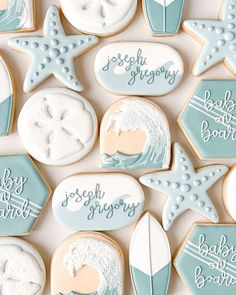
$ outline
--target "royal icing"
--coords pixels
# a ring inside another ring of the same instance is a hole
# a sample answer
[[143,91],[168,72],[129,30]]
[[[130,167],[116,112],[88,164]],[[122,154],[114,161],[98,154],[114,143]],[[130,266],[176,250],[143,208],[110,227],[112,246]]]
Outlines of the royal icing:
[[100,145],[101,163],[102,167],[117,169],[135,169],[152,168],[165,169],[169,167],[170,157],[170,151],[171,143],[168,122],[165,115],[157,105],[147,100],[140,98],[125,98],[113,104],[104,115],[101,125],[100,136]]
[[131,95],[161,96],[173,91],[179,84],[181,82],[184,70],[183,62],[181,57],[176,50],[169,46],[161,43],[141,42],[119,42],[104,46],[97,54],[95,61],[95,73],[98,81],[107,91],[118,94]]
[[11,32],[30,31],[34,29],[34,0],[1,0],[0,7],[0,33],[2,32],[6,33],[7,32]]
[[218,223],[219,219],[216,210],[209,197],[207,192],[219,178],[221,178],[229,169],[223,165],[213,165],[204,167],[197,171],[194,170],[193,165],[187,154],[179,144],[175,143],[174,148],[174,158],[172,170],[158,173],[154,173],[142,176],[140,179],[141,183],[155,190],[165,193],[168,197],[163,213],[163,226],[165,230],[169,229],[178,216],[185,212],[186,210],[191,209],[199,213],[209,219],[213,222]]
[[51,295],[68,295],[72,294],[77,295],[84,294],[119,295],[123,295],[124,260],[122,252],[115,242],[107,236],[99,233],[84,232],[75,234],[64,241],[54,254],[51,267],[52,271],[51,286]]
[[41,176],[35,165],[29,157],[25,155],[12,155],[10,156],[0,156],[0,225],[1,223],[0,232],[0,236],[21,235],[27,234],[31,231],[37,220],[44,206],[47,201],[51,191]]
[[44,263],[41,257],[37,251],[28,243],[22,240],[15,238],[0,238],[0,283],[1,293],[5,295],[11,294],[34,295],[39,295],[43,294],[46,278],[46,272]]
[[169,244],[167,237],[160,224],[154,218],[151,214],[147,212],[138,223],[133,234],[130,246],[129,261],[130,265],[131,277],[135,292],[138,295],[167,295],[171,269],[171,256]]
[[32,64],[26,76],[24,84],[24,92],[30,92],[50,76],[53,75],[69,88],[78,91],[83,91],[84,89],[76,75],[73,59],[98,43],[97,37],[93,36],[80,35],[66,36],[63,28],[61,22],[58,9],[56,6],[50,6],[47,12],[44,24],[44,36],[40,37],[32,36],[26,36],[14,38],[9,40],[9,45],[17,50],[21,51],[28,54],[32,57]]
[[14,102],[13,89],[13,85],[9,70],[6,64],[1,56],[0,57],[0,136],[5,136],[9,134],[10,133],[13,119],[14,111]]
[[144,205],[144,194],[142,189],[138,182],[132,177],[125,174],[117,173],[98,173],[90,174],[77,174],[66,179],[58,185],[54,193],[52,202],[53,212],[56,218],[65,225],[77,231],[82,230],[115,230],[129,225],[136,221],[142,213]]
[[227,176],[224,181],[224,200],[225,206],[228,212],[234,221],[236,221],[236,166],[233,166],[230,171],[230,172]]
[[143,0],[143,7],[145,16],[149,24],[151,31],[153,35],[173,35],[178,33],[182,17],[183,8],[184,4],[184,0]]
[[198,154],[202,158],[232,158],[236,157],[236,91],[235,80],[202,80],[198,87],[180,115],[178,121],[180,125],[190,142],[194,147]]
[[138,0],[83,0],[60,0],[61,7],[64,14],[70,23],[76,28],[80,31],[97,35],[101,36],[105,36],[117,33],[126,27],[130,23],[134,16],[137,8]]
[[181,277],[190,290],[192,294],[201,295],[212,294],[219,295],[221,294],[234,295],[236,291],[236,230],[235,225],[211,225],[198,224],[193,227],[190,234],[183,244],[175,259],[175,267]]
[[236,0],[224,0],[223,5],[221,16],[221,20],[189,20],[185,21],[183,25],[186,31],[201,39],[205,44],[198,59],[195,64],[193,71],[193,74],[197,76],[203,73],[213,66],[224,60],[231,70],[236,74],[236,53],[235,55],[236,47],[236,23],[235,19],[236,15]]
[[97,135],[97,119],[95,111],[85,98],[70,90],[61,88],[51,88],[42,90],[34,94],[24,105],[19,116],[18,123],[18,128],[19,134],[28,152],[36,159],[44,164],[53,165],[67,165],[79,160],[88,154],[94,145]]

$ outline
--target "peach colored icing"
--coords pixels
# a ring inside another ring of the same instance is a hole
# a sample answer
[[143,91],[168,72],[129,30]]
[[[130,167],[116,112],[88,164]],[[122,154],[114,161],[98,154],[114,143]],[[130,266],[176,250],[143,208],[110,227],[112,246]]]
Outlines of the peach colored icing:
[[1,0],[0,3],[0,10],[5,10],[7,8],[9,0]]

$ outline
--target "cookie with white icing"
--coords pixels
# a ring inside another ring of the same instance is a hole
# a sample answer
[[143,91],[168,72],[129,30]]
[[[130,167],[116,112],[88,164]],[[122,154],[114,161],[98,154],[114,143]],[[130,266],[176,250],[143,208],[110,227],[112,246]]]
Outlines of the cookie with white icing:
[[31,31],[35,30],[35,0],[1,0],[0,5],[0,33],[19,32],[27,31]]
[[129,254],[129,260],[132,283],[136,294],[139,295],[150,295],[159,294],[166,295],[168,291],[171,269],[171,254],[168,239],[163,229],[156,219],[147,211],[144,216],[139,221],[136,226],[131,240]]
[[131,169],[143,169],[149,168],[164,169],[169,168],[171,143],[169,127],[167,119],[162,110],[154,103],[142,98],[134,97],[131,98],[127,97],[115,102],[106,112],[102,120],[100,131],[100,147],[101,163],[102,167],[114,169],[122,169],[126,170]]
[[67,89],[61,88],[45,89],[34,94],[24,105],[19,116],[18,123],[18,132],[25,147],[32,157],[45,164],[58,166],[67,165],[80,160],[90,152],[96,140],[97,134],[97,119],[95,111],[88,101],[77,93]]
[[2,57],[0,55],[0,136],[4,136],[8,135],[11,131],[13,123],[14,115],[15,104],[14,95],[14,91],[13,80],[9,68]]
[[127,27],[134,17],[137,9],[138,1],[136,0],[69,0],[60,0],[61,8],[64,14],[67,19],[74,27],[83,32],[100,36],[107,36],[119,33],[121,31]]
[[54,254],[51,265],[51,295],[64,295],[97,294],[109,294],[124,295],[124,257],[120,248],[116,242],[108,236],[106,235],[93,232],[82,232],[73,235],[66,239],[59,247]]
[[23,240],[15,238],[0,238],[0,266],[1,290],[2,294],[11,294],[34,295],[39,295],[43,294],[46,281],[46,272],[44,263],[39,253],[27,242]]
[[234,221],[236,221],[236,165],[234,165],[231,169],[227,175],[224,180],[223,186],[224,190],[223,191],[224,193],[223,198],[225,206],[229,214]]

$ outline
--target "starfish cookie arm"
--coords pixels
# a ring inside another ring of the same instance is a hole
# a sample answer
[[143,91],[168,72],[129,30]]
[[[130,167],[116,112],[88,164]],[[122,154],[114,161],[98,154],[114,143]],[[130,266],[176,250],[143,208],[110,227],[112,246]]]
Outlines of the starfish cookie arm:
[[187,154],[181,146],[177,143],[175,143],[174,146],[174,156],[173,171],[178,171],[179,177],[180,179],[181,175],[181,174],[185,174],[187,171],[190,172],[194,172],[194,168],[192,162]]
[[236,0],[224,0],[221,16],[222,20],[229,21],[233,19],[232,16],[233,14],[235,17],[236,13]]
[[8,44],[11,47],[17,50],[28,54],[32,56],[33,54],[33,50],[43,50],[42,46],[45,46],[43,42],[43,37],[15,37],[17,38],[13,38],[9,39]]
[[67,36],[67,47],[70,51],[70,55],[74,57],[77,56],[81,55],[87,51],[88,49],[92,48],[99,42],[99,38],[95,37],[97,36],[83,35],[80,35],[76,36]]
[[49,36],[54,37],[52,36],[61,35],[59,36],[66,35],[62,26],[58,8],[56,5],[52,5],[48,8],[47,13],[44,22],[44,28],[43,26],[44,36]]

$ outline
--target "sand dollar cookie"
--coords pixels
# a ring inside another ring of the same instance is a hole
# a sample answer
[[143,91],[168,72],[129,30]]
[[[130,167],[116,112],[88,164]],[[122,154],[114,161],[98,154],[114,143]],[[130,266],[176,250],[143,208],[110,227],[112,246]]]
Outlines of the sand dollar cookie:
[[224,183],[224,203],[227,210],[230,215],[235,222],[236,220],[236,166],[233,166],[228,174],[225,178]]
[[176,50],[170,46],[161,43],[141,42],[116,42],[104,46],[97,54],[95,61],[95,72],[97,80],[102,87],[108,91],[120,95],[162,96],[172,91],[179,85],[182,80],[184,69],[182,58]]
[[0,267],[1,289],[2,294],[40,295],[43,294],[44,289],[46,280],[46,272],[44,263],[39,253],[27,242],[23,240],[15,238],[0,238]]
[[8,135],[11,131],[13,121],[14,113],[14,94],[13,83],[9,69],[2,57],[0,55],[0,136],[4,136]]
[[83,32],[93,34],[100,36],[105,36],[118,33],[126,27],[132,20],[135,14],[137,7],[138,0],[70,0],[60,0],[61,7],[64,14],[68,20],[74,27]]
[[236,226],[232,224],[221,224],[217,225],[205,224],[195,224],[190,231],[183,243],[176,256],[174,263],[176,269],[182,279],[189,290],[191,294],[197,295],[216,294],[221,294],[234,295],[236,292]]
[[109,294],[124,295],[124,259],[123,254],[119,246],[107,235],[91,232],[84,232],[82,233],[78,233],[67,238],[56,251],[53,257],[51,267],[51,295],[61,295],[100,294]]
[[101,163],[102,167],[114,169],[137,169],[150,168],[165,169],[169,167],[171,142],[168,122],[166,116],[156,104],[142,98],[129,98],[127,97],[116,102],[108,109],[103,118],[100,131],[100,147]]
[[21,138],[27,150],[34,158],[43,163],[50,165],[67,165],[79,160],[88,154],[94,145],[97,135],[97,119],[95,111],[85,98],[74,92],[67,89],[59,88],[53,88],[40,91],[35,94],[26,102],[21,111],[18,121],[18,130]]

